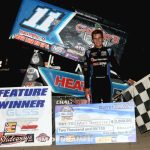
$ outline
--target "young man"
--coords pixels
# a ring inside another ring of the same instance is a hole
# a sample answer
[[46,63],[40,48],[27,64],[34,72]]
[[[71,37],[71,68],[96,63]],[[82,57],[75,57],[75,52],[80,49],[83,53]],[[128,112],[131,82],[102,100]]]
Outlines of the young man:
[[[85,95],[88,100],[90,96],[92,100],[92,103],[111,102],[111,89],[110,70],[110,65],[112,65],[114,69],[117,73],[120,72],[118,63],[117,62],[114,56],[114,53],[112,49],[107,47],[104,47],[103,44],[103,32],[100,30],[94,30],[92,33],[92,38],[94,45],[94,47],[86,51],[85,56],[84,69],[85,89]],[[127,83],[132,84],[134,81],[130,79]]]

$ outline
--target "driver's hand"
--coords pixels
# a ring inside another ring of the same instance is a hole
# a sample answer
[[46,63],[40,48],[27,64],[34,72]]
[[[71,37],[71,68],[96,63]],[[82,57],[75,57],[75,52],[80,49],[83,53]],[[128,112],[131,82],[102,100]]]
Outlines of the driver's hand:
[[85,91],[85,96],[87,100],[87,103],[90,103],[91,99],[91,93],[90,88],[86,88]]
[[127,82],[127,84],[132,85],[136,82],[137,81],[135,81],[131,79],[130,78]]

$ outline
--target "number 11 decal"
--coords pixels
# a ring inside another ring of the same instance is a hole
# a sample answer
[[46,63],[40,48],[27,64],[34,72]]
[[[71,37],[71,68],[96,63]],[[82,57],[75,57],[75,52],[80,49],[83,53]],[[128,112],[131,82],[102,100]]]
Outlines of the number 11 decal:
[[26,28],[30,28],[30,29],[38,31],[44,33],[48,34],[51,31],[54,24],[54,21],[61,17],[62,15],[62,13],[54,11],[50,10],[52,9],[47,8],[37,7],[34,11],[30,18],[28,19],[24,19],[22,23],[21,22],[21,26],[25,27]]

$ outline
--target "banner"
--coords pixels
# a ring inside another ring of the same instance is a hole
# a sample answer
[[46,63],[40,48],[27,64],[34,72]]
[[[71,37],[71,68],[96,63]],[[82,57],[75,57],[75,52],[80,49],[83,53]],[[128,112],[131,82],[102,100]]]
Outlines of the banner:
[[92,104],[70,105],[56,105],[55,110],[55,123],[56,141],[56,145],[65,145],[84,144],[88,144],[109,143],[117,143],[132,142],[136,142],[136,133],[135,120],[134,103],[132,102],[121,102],[117,103],[108,103]]
[[4,88],[0,88],[0,121],[1,119],[0,128],[0,147],[18,147],[23,146],[21,147],[30,146],[43,146],[52,145],[52,119],[51,96],[51,92],[50,88],[46,86],[42,87],[38,86],[40,87],[22,87]]

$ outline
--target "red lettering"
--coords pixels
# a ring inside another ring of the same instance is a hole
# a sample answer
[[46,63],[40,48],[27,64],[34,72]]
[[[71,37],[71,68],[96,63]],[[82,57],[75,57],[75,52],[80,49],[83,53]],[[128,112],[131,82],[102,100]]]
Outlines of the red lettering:
[[74,89],[73,85],[74,81],[74,80],[70,78],[66,78],[66,82],[65,87],[68,88]]
[[15,37],[15,39],[23,41],[25,40],[25,37],[21,35],[16,34]]
[[74,90],[83,91],[84,91],[84,81],[77,80],[75,82],[74,79],[70,78],[61,77],[63,78],[61,80],[60,76],[56,76],[56,79],[54,84],[55,86],[59,86],[70,89]]
[[55,86],[59,86],[59,84],[63,87],[65,87],[65,78],[63,76],[61,80],[60,77],[61,76],[56,76],[56,79],[54,84]]
[[119,44],[120,37],[119,39],[119,37],[114,35],[114,36],[113,40],[115,44]]
[[81,88],[81,81],[77,80],[75,83],[73,88],[76,89],[81,90],[79,91],[83,90]]
[[49,44],[46,44],[45,42],[45,49],[50,49],[50,48]]
[[39,46],[42,48],[49,49],[49,44],[47,44],[42,42],[41,41]]
[[45,43],[41,42],[40,45],[41,48],[44,48],[45,47]]
[[39,46],[40,45],[40,41],[35,40],[33,44],[37,46]]
[[81,91],[84,91],[84,81],[81,81]]
[[30,43],[28,44],[33,44],[34,40],[35,39],[27,38],[26,38],[25,42]]
[[78,24],[76,25],[76,29],[79,33],[80,32],[86,33],[90,35],[94,29],[91,28],[81,24]]

